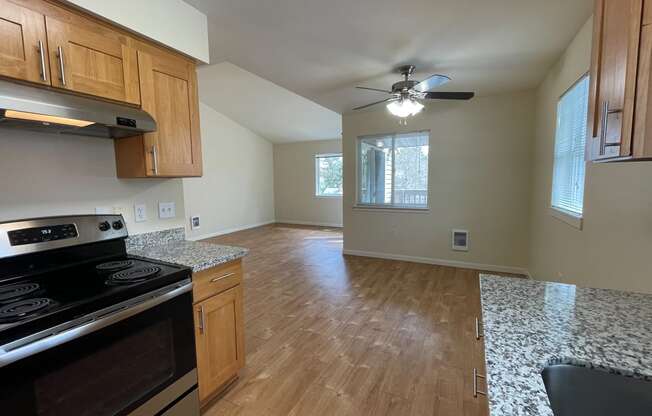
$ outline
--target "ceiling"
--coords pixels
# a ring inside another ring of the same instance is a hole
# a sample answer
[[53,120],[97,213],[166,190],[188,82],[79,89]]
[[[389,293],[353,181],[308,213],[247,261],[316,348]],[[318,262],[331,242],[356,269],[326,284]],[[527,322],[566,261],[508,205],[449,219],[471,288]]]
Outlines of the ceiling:
[[341,138],[341,115],[260,77],[242,69],[228,62],[204,66],[198,68],[199,92],[201,102],[205,104],[274,143],[282,143]]
[[379,93],[358,91],[353,88],[359,85],[386,89],[399,78],[391,72],[397,65],[408,63],[417,65],[416,80],[434,73],[450,75],[454,79],[442,90],[472,90],[483,95],[534,88],[540,83],[548,70],[592,13],[593,0],[299,0],[185,0],[208,16],[212,64],[227,61],[339,113],[349,112],[353,107],[384,98]]

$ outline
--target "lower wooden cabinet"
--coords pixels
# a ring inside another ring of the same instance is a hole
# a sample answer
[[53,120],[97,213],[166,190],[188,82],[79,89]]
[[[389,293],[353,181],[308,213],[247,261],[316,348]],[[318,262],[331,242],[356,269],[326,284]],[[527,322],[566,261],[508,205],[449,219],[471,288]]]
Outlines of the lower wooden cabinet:
[[[243,310],[243,293],[240,279],[233,279],[234,276],[241,275],[240,261],[216,268],[201,272],[195,275],[195,289],[200,288],[201,292],[195,291],[195,332],[200,402],[204,404],[213,398],[219,393],[233,380],[237,377],[239,371],[244,365],[244,333]],[[205,284],[214,284],[217,292],[202,299],[197,298],[197,294],[207,295]],[[225,289],[224,282],[232,282],[231,287]]]

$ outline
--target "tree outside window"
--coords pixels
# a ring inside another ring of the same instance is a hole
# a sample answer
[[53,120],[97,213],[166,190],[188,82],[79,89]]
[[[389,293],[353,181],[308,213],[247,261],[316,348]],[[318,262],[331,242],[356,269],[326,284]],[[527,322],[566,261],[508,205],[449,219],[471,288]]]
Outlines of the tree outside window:
[[342,171],[342,154],[328,154],[324,155],[315,155],[316,189],[316,196],[333,197],[342,196],[343,192]]

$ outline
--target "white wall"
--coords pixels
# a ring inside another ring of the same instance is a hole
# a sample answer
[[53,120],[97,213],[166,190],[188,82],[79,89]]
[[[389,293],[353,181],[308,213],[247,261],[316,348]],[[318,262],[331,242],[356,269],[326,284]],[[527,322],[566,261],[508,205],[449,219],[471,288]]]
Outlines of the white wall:
[[[465,102],[431,102],[423,113],[409,120],[408,126],[402,127],[383,107],[377,111],[348,114],[343,119],[344,181],[344,248],[346,252],[377,255],[443,264],[461,265],[496,270],[523,272],[527,266],[529,194],[532,137],[534,118],[534,92],[478,98]],[[415,131],[431,129],[429,176],[431,210],[426,213],[400,212],[376,212],[354,209],[356,136],[372,134]],[[451,251],[451,232],[453,228],[469,229],[470,233],[470,251],[466,253]]]
[[587,164],[584,206],[584,228],[580,231],[552,217],[549,211],[556,117],[556,107],[558,99],[573,83],[589,70],[592,34],[592,21],[588,20],[560,60],[550,71],[537,93],[537,110],[535,155],[533,169],[530,256],[530,271],[536,279],[563,281],[591,287],[611,288],[652,293],[652,283],[650,255],[652,251],[652,162],[601,164]]
[[341,115],[301,96],[228,62],[198,67],[198,77],[201,88],[200,94],[203,102],[207,105],[256,133],[275,143],[336,139],[341,138]]
[[318,225],[337,226],[342,226],[342,197],[315,197],[315,154],[342,153],[342,140],[324,140],[274,145],[274,162],[275,208],[277,222]]
[[201,102],[200,107],[203,165],[203,177],[183,179],[183,190],[188,221],[191,216],[198,214],[201,218],[201,228],[197,230],[187,229],[188,238],[199,239],[267,223],[274,222],[274,193],[273,148],[271,143]]
[[[0,129],[0,221],[46,216],[74,214],[95,214],[95,207],[121,208],[124,212],[128,230],[132,234],[184,226],[184,205],[181,179],[166,180],[162,179],[117,179],[116,174],[113,140],[98,138],[37,133],[6,129]],[[165,202],[175,202],[177,217],[172,219],[158,220],[158,201]],[[134,203],[147,203],[148,222],[138,223],[133,222]]]
[[127,29],[138,33],[146,37],[161,43],[197,59],[205,63],[209,63],[209,48],[207,22],[207,16],[181,0],[82,0],[65,0],[68,2],[89,12],[109,20]]

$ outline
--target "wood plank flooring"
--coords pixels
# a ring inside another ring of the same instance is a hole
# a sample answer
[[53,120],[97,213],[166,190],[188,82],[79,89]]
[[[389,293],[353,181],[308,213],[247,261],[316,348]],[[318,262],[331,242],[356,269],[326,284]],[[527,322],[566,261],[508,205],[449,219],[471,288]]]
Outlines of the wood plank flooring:
[[249,247],[251,251],[244,261],[244,277],[246,364],[239,380],[219,399],[205,409],[204,416],[357,415],[424,415],[487,416],[486,398],[472,396],[472,371],[475,366],[484,374],[483,342],[475,340],[474,318],[480,314],[478,271],[361,257],[342,256],[342,235],[340,230],[290,226],[275,224],[208,240],[212,242]]

